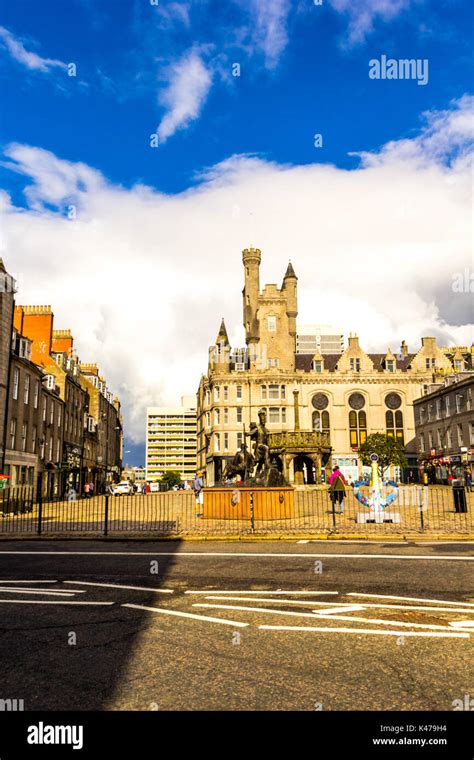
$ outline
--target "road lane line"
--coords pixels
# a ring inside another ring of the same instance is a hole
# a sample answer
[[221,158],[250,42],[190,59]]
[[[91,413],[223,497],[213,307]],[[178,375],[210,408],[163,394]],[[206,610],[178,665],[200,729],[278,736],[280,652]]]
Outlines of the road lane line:
[[[218,601],[225,600],[223,601],[257,602],[261,602],[274,604],[297,605],[305,606],[307,607],[316,604],[320,604],[313,599],[302,601],[303,600],[283,599],[275,597],[271,598],[261,597],[229,596],[211,595],[204,596],[203,598]],[[341,608],[351,607],[355,605],[349,603],[337,603]],[[327,602],[321,603],[330,606],[334,606],[335,602]],[[356,605],[360,607],[364,605]]]
[[150,557],[168,556],[177,559],[201,557],[211,559],[215,557],[254,558],[295,558],[300,559],[304,558],[315,559],[386,559],[436,561],[474,561],[474,556],[445,555],[441,556],[378,554],[335,554],[298,552],[300,553],[261,553],[253,552],[249,553],[239,552],[193,552],[189,551],[179,552],[165,552],[161,551],[151,552],[135,552],[89,551],[85,552],[73,551],[18,551],[9,550],[0,551],[0,555],[32,555],[37,556],[44,555],[67,556],[127,556]]
[[406,597],[402,596],[372,594],[365,593],[351,592],[346,594],[346,596],[352,596],[379,599],[390,599],[404,601],[422,602],[457,606],[464,607],[474,607],[474,603],[460,602],[444,600],[421,598]]
[[101,587],[121,589],[132,590],[146,591],[158,593],[170,594],[175,593],[170,589],[164,589],[152,587],[146,587],[126,585],[117,584],[109,583],[91,582],[79,581],[63,581],[63,583]]
[[62,592],[33,589],[24,588],[20,589],[7,587],[2,587],[0,590],[0,594],[5,593],[37,595],[62,596],[70,598],[74,596],[74,593],[65,591]]
[[235,627],[246,627],[250,624],[220,618],[216,618],[171,610],[128,603],[129,604],[122,604],[121,606],[135,609],[139,609],[149,611],[156,613],[165,614],[173,616],[188,618],[207,622],[220,623],[220,624],[231,625]]
[[458,627],[467,628],[474,627],[474,620],[468,620],[466,621],[455,621],[449,622],[449,625],[453,627]]
[[42,583],[50,584],[54,584],[59,582],[56,580],[0,580],[0,584],[7,584],[14,583],[15,585],[24,584],[44,584]]
[[[474,610],[471,608],[461,608],[426,606],[404,605],[394,604],[372,603],[361,603],[364,609],[378,608],[385,609],[397,609],[421,611],[434,611],[438,612],[440,611],[454,613],[452,612],[468,614],[474,614]],[[323,603],[314,601],[313,604],[319,606],[329,605],[329,602]],[[336,603],[332,606],[339,606],[339,603]]]
[[45,600],[6,600],[0,599],[0,604],[33,604],[56,605],[78,605],[87,606],[85,605],[94,606],[110,606],[116,603],[112,602],[105,602],[73,601],[53,600],[55,601]]
[[[379,625],[388,625],[412,628],[421,628],[439,630],[448,631],[450,630],[449,626],[445,626],[434,624],[430,624],[412,623],[404,621],[398,621],[370,618],[358,617],[350,615],[336,615],[327,616],[329,621],[333,619],[367,623]],[[326,618],[326,614],[325,611],[314,610],[313,612],[317,613],[318,618]]]
[[282,610],[275,610],[266,608],[254,607],[250,607],[235,605],[207,604],[209,603],[196,603],[191,606],[195,607],[223,609],[245,611],[250,612],[257,612],[290,616],[307,617],[315,619],[315,615],[313,613],[295,612],[290,612]]
[[189,590],[185,591],[185,594],[221,594],[256,595],[260,594],[267,595],[302,595],[306,596],[315,595],[338,595],[339,591],[290,591],[278,590],[274,591],[262,590],[251,590],[247,591],[231,590],[215,590],[209,589],[207,590]]
[[341,607],[335,607],[327,609],[317,610],[312,610],[319,615],[336,615],[342,611],[347,612],[360,611],[364,610],[364,605],[351,605],[346,607],[342,610]]
[[260,625],[257,627],[262,630],[291,631],[306,631],[326,633],[347,633],[358,634],[381,635],[410,637],[425,637],[458,638],[470,638],[470,634],[462,632],[441,632],[433,631],[413,632],[391,631],[372,629],[333,628],[325,627],[299,626],[282,626]]

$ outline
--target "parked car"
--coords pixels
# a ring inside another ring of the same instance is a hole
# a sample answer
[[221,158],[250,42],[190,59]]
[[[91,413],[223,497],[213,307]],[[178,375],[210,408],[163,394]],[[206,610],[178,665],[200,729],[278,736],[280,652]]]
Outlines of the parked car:
[[110,493],[115,496],[126,495],[134,495],[135,491],[132,483],[125,481],[118,482],[120,483],[110,485]]

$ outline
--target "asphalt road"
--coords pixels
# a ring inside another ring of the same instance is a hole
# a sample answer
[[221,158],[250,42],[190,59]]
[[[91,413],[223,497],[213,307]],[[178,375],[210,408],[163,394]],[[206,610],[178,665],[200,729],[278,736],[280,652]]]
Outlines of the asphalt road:
[[453,701],[474,698],[473,658],[474,622],[473,544],[451,543],[430,545],[344,542],[270,542],[252,543],[194,542],[8,541],[0,544],[0,581],[0,612],[0,699],[23,699],[25,710],[453,710]]

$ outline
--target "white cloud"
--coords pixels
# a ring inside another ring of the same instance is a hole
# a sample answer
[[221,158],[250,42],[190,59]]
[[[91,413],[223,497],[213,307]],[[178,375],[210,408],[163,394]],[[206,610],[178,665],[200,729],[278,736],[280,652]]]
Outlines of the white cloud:
[[9,52],[12,58],[26,67],[31,70],[35,70],[47,73],[53,68],[60,68],[67,71],[67,64],[57,59],[44,58],[33,52],[26,50],[22,42],[4,27],[0,26],[0,39]]
[[266,0],[262,2],[258,0],[240,0],[240,4],[244,6],[250,15],[250,24],[248,30],[254,47],[264,54],[266,68],[275,69],[288,42],[287,24],[291,6],[290,0]]
[[348,45],[354,45],[359,44],[365,41],[366,37],[373,32],[375,22],[380,20],[384,22],[388,22],[392,20],[409,7],[411,0],[330,0],[330,3],[336,11],[348,17]]
[[157,130],[160,140],[164,141],[178,130],[187,127],[189,123],[198,117],[206,100],[212,81],[212,75],[203,62],[200,56],[195,50],[191,50],[178,61],[169,67],[167,73],[168,84],[160,93],[159,97],[160,103],[168,109]]
[[[0,196],[3,207],[2,255],[8,268],[20,275],[19,303],[53,303],[57,328],[72,328],[82,361],[98,361],[110,384],[124,402],[127,433],[139,441],[144,436],[144,408],[151,403],[175,403],[183,393],[193,393],[207,367],[207,349],[216,336],[223,315],[233,344],[243,345],[241,306],[242,271],[241,250],[252,243],[262,249],[262,282],[280,283],[290,257],[299,278],[299,323],[335,323],[346,333],[358,331],[363,348],[374,350],[397,349],[403,338],[415,350],[422,335],[435,335],[445,343],[466,344],[472,339],[472,293],[453,293],[453,276],[471,267],[471,179],[467,161],[465,119],[470,104],[464,98],[447,111],[428,114],[426,128],[411,141],[400,141],[380,150],[372,160],[364,153],[362,167],[349,172],[330,165],[281,166],[250,156],[233,156],[205,172],[197,186],[173,197],[139,185],[129,190],[111,184],[93,168],[64,161],[41,149],[14,144],[8,151],[8,162],[33,181],[26,194],[32,209],[13,208],[6,193]],[[65,219],[64,208],[73,200],[77,205],[77,219]],[[446,163],[447,147],[464,158]],[[446,145],[439,155],[433,146]],[[43,202],[59,208],[55,214]]]

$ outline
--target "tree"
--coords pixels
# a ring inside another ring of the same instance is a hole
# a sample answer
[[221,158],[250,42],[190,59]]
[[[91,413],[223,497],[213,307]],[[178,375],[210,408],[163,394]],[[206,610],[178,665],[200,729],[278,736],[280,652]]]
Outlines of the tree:
[[378,456],[378,472],[383,481],[385,471],[392,465],[402,468],[406,467],[408,463],[405,456],[403,444],[397,439],[391,436],[381,433],[375,433],[368,436],[366,442],[359,447],[358,454],[364,465],[371,465],[370,455],[374,453]]
[[161,482],[168,484],[169,488],[173,488],[175,486],[180,484],[181,480],[180,474],[176,471],[170,470],[163,474],[161,478]]

